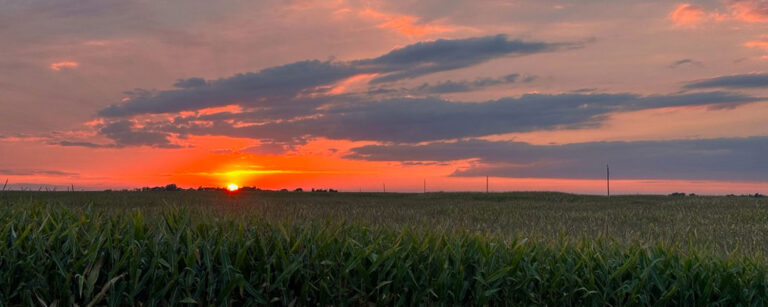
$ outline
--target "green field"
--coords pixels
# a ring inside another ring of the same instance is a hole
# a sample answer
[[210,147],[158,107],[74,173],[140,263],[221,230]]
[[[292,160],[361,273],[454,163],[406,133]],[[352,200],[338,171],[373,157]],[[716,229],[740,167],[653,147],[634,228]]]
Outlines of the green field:
[[768,199],[744,197],[586,196],[556,193],[444,193],[410,194],[244,192],[232,194],[213,192],[7,192],[0,193],[0,300],[5,305],[176,305],[184,303],[207,305],[278,304],[318,305],[413,304],[570,305],[703,305],[766,305],[768,301]]

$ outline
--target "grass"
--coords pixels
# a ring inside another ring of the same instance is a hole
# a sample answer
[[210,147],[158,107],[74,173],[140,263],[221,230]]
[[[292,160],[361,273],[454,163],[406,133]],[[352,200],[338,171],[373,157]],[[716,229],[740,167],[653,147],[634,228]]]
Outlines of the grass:
[[494,194],[464,193],[401,194],[333,193],[249,193],[231,194],[200,192],[5,192],[0,197],[0,300],[6,305],[178,305],[183,303],[209,305],[274,304],[324,305],[361,305],[371,303],[387,305],[441,304],[504,305],[510,304],[587,305],[703,305],[766,305],[768,289],[765,237],[768,232],[768,200],[755,198],[631,196],[605,198],[554,193],[516,193]]

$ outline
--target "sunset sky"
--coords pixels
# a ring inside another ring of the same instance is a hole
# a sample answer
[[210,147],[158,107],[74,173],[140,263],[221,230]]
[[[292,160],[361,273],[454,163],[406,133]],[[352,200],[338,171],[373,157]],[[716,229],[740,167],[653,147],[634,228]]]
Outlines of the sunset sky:
[[118,189],[174,183],[183,187],[240,185],[272,189],[316,188],[361,191],[422,191],[425,179],[428,191],[485,191],[486,175],[492,191],[547,190],[586,193],[605,193],[605,164],[611,164],[612,192],[629,194],[682,192],[706,194],[768,193],[768,1],[717,0],[692,2],[656,1],[448,1],[438,0],[348,1],[166,1],[0,1],[0,185],[7,179],[11,188],[50,186],[83,189]]

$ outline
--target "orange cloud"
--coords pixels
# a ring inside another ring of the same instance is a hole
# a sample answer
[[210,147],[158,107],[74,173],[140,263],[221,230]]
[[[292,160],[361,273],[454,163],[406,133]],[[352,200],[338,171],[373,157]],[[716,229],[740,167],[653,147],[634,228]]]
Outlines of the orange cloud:
[[[762,49],[764,51],[768,52],[768,38],[764,38],[759,40],[749,41],[745,43],[744,44],[745,47]],[[763,59],[768,59],[768,55],[764,55],[759,58]]]
[[768,3],[764,1],[744,0],[731,0],[729,4],[733,17],[738,20],[748,22],[768,22]]
[[352,86],[356,84],[368,81],[372,79],[378,75],[376,72],[371,74],[362,74],[356,75],[337,83],[332,88],[328,93],[329,94],[337,95],[345,92]]
[[49,66],[51,70],[58,71],[65,68],[75,68],[79,66],[79,62],[69,61],[61,61],[63,62],[59,62],[51,63],[50,66]]
[[392,30],[411,38],[416,37],[420,37],[432,34],[451,32],[456,30],[454,27],[439,25],[420,24],[418,18],[413,16],[392,14],[376,11],[369,8],[360,12],[360,15],[366,18],[377,20],[381,22],[377,27]]
[[678,5],[670,14],[669,16],[677,26],[689,27],[693,27],[695,26],[704,20],[707,14],[703,8],[699,6],[687,3],[683,3]]
[[762,49],[766,51],[768,51],[768,39],[763,39],[759,40],[749,41],[743,44],[746,47]]
[[676,26],[693,28],[704,22],[713,21],[721,22],[729,19],[732,17],[716,11],[707,11],[704,7],[688,3],[681,3],[669,14],[669,18],[674,22]]
[[756,22],[768,22],[768,2],[761,0],[728,0],[727,5],[728,13],[720,13],[716,11],[707,11],[704,7],[688,3],[684,3],[680,4],[669,14],[669,18],[673,20],[675,25],[685,27],[694,27],[703,22],[712,20],[715,21],[721,21],[730,20],[755,23]]

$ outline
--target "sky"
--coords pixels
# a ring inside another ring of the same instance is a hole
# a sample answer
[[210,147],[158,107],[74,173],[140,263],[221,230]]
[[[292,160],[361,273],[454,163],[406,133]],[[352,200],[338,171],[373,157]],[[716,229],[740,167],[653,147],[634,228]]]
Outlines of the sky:
[[612,194],[664,194],[674,192],[706,194],[768,193],[768,1],[720,0],[689,2],[661,1],[448,0],[340,1],[162,1],[32,0],[0,2],[0,183],[8,179],[8,188],[119,189],[174,183],[183,187],[241,185],[268,189],[331,188],[343,191],[486,191],[509,191],[558,191],[594,194],[605,193],[606,165],[610,165]]

